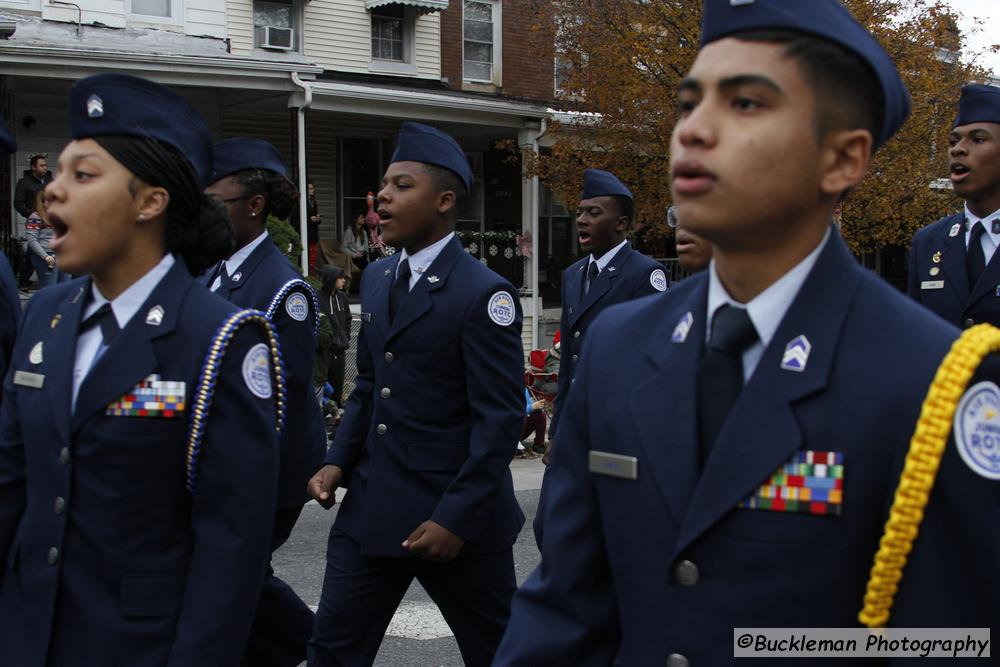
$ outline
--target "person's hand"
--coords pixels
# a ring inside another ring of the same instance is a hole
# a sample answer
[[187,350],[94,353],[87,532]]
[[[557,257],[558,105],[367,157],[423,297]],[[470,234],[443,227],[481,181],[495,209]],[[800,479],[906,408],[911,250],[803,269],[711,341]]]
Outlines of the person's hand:
[[321,221],[321,216],[317,215],[315,215],[310,217],[310,221],[315,223]]
[[544,406],[545,402],[541,400],[537,400],[532,403],[532,410],[535,411],[542,410]]
[[430,561],[450,561],[455,559],[465,544],[465,540],[433,521],[428,520],[419,525],[401,545],[415,556]]
[[49,267],[49,268],[53,268],[55,266],[56,262],[56,261],[55,257],[51,255],[47,255],[45,259],[46,262]]
[[322,506],[326,509],[330,509],[335,503],[335,492],[341,483],[343,478],[343,472],[341,468],[335,465],[325,465],[311,478],[307,485],[307,492],[310,497],[314,499]]

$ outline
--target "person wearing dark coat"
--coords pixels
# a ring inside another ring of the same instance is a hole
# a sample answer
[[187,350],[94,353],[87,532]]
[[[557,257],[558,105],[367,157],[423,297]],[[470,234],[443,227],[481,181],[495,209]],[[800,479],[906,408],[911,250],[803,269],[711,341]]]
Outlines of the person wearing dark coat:
[[[14,344],[21,313],[21,306],[16,279],[9,261],[4,253],[0,251],[0,378],[4,377],[10,361],[10,357]],[[16,142],[12,132],[4,121],[0,118],[0,159],[6,159],[16,151]]]
[[326,265],[321,270],[322,292],[320,296],[320,315],[329,319],[333,335],[333,341],[330,355],[327,380],[333,388],[333,398],[338,408],[342,408],[344,401],[343,397],[346,361],[346,356],[350,346],[352,317],[347,296],[343,289],[346,282],[341,267]]
[[[272,541],[272,553],[288,539],[306,501],[306,483],[326,451],[326,434],[312,382],[318,320],[315,292],[274,244],[266,230],[265,222],[270,214],[284,220],[298,202],[298,193],[287,177],[287,170],[276,149],[266,141],[249,138],[230,138],[213,147],[213,175],[206,193],[224,203],[234,227],[237,250],[207,275],[209,288],[238,306],[261,309],[273,323],[279,335],[287,378],[287,401],[295,418],[290,419],[282,436],[278,494]],[[244,659],[244,666],[295,666],[304,660],[313,622],[313,612],[286,583],[277,578],[269,566]]]

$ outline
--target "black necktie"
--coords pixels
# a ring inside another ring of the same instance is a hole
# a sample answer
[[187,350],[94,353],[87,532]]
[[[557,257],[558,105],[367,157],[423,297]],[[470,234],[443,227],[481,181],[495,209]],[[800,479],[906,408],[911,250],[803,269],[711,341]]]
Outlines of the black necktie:
[[590,288],[599,275],[600,271],[596,261],[591,261],[589,265],[584,287],[584,297],[588,293]]
[[698,367],[697,376],[698,417],[701,460],[702,466],[706,462],[712,447],[730,411],[735,404],[744,385],[742,355],[759,338],[746,309],[726,304],[717,309],[712,319],[710,339]]
[[110,302],[106,302],[96,311],[82,322],[80,328],[81,334],[89,330],[95,326],[100,326],[104,345],[108,347],[120,331],[118,323],[111,306]]
[[970,235],[967,256],[967,268],[970,290],[974,287],[984,270],[986,265],[985,256],[982,247],[981,237],[985,231],[985,227],[981,221],[977,221],[973,226]]
[[219,286],[214,291],[218,293],[226,289],[231,281],[226,268],[226,261],[224,260],[220,262],[213,278],[209,283],[210,288],[215,281],[215,277],[219,279]]
[[392,286],[389,297],[389,304],[390,322],[394,320],[400,306],[402,302],[409,292],[409,283],[411,274],[408,259],[403,259],[398,266],[396,279]]

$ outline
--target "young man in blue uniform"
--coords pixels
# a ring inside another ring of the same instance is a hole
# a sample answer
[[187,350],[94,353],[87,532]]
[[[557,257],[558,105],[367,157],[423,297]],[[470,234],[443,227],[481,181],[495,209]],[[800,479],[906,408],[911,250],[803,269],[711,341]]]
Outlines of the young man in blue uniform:
[[[13,347],[21,312],[20,298],[12,268],[5,254],[0,251],[0,378],[5,377]],[[14,136],[5,122],[0,118],[0,159],[5,160],[16,151],[16,144]]]
[[382,239],[401,251],[366,267],[361,284],[362,327],[358,339],[358,378],[324,467],[310,481],[310,494],[329,509],[337,486],[349,489],[330,533],[325,580],[310,651],[310,666],[371,664],[396,608],[414,578],[422,584],[454,632],[466,665],[489,665],[505,626],[515,585],[512,546],[525,519],[514,497],[510,467],[523,420],[524,400],[521,314],[514,287],[465,252],[453,231],[460,204],[471,190],[473,177],[466,156],[454,139],[433,127],[405,122],[378,196]]
[[[866,583],[925,392],[958,331],[857,265],[831,221],[838,199],[865,176],[873,149],[894,134],[909,112],[909,97],[888,55],[837,0],[737,2],[706,0],[701,50],[678,91],[680,114],[671,143],[674,200],[686,228],[714,243],[711,268],[682,282],[665,295],[613,307],[592,327],[563,416],[549,475],[542,563],[514,597],[512,616],[495,665],[729,665],[736,627],[858,627]],[[893,607],[892,626],[985,627],[999,617],[1000,559],[1000,470],[967,461],[949,444]],[[1000,405],[1000,388],[986,382],[991,405]],[[620,409],[607,410],[607,396],[620,396]]]
[[994,252],[1000,243],[1000,87],[972,83],[962,88],[958,111],[949,139],[950,176],[954,192],[965,200],[964,212],[946,217],[920,230],[915,234],[911,248],[908,290],[909,295],[948,321],[962,328],[985,322],[1000,327],[1000,260]]
[[[560,330],[565,341],[560,360],[557,392],[550,428],[550,450],[555,447],[562,408],[570,391],[583,346],[585,333],[603,310],[612,305],[667,290],[668,281],[661,265],[631,247],[626,236],[635,214],[633,194],[616,176],[604,170],[588,169],[584,173],[584,186],[576,212],[576,223],[580,248],[586,255],[566,269],[562,278],[562,309]],[[541,545],[543,533],[542,513],[539,509],[532,524],[537,544]],[[547,496],[544,478],[538,505],[540,509]],[[545,460],[552,456],[548,451]]]
[[45,188],[60,265],[82,278],[38,292],[27,306],[5,385],[0,435],[0,663],[6,667],[125,665],[132,667],[235,667],[240,662],[267,562],[277,478],[278,436],[285,397],[276,336],[261,312],[241,311],[197,284],[193,277],[232,249],[232,234],[224,211],[201,194],[211,169],[211,138],[203,119],[185,100],[163,86],[127,75],[103,74],[77,81],[69,94],[70,142],[61,154],[59,176]]
[[[286,168],[276,149],[268,142],[252,138],[232,138],[216,144],[213,150],[213,177],[206,193],[224,203],[235,228],[236,251],[208,274],[208,288],[238,306],[258,309],[267,313],[278,333],[284,358],[290,415],[282,439],[278,494],[271,548],[274,552],[288,539],[306,501],[305,484],[321,462],[327,445],[325,429],[311,383],[318,317],[315,292],[273,243],[265,227],[269,214],[285,219],[298,203],[298,193],[288,178]],[[277,577],[269,567],[244,661],[246,667],[295,667],[304,660],[314,620],[313,613],[291,588]]]

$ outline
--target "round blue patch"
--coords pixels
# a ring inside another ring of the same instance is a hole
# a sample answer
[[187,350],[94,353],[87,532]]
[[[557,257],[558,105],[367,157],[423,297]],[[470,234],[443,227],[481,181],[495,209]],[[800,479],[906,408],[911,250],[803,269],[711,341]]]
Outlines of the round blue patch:
[[974,472],[983,477],[1000,481],[1000,389],[995,383],[983,381],[966,390],[957,408],[954,419],[954,439],[960,455],[965,462]]
[[516,315],[515,304],[512,296],[507,291],[499,291],[492,295],[488,304],[488,315],[493,322],[501,326],[509,326],[515,321]]
[[286,312],[296,321],[303,321],[307,318],[309,310],[308,301],[302,293],[296,292],[288,296],[285,303]]
[[269,368],[270,356],[267,346],[261,342],[247,351],[242,367],[243,376],[247,387],[257,398],[268,399],[272,396],[271,375]]
[[650,275],[649,279],[653,288],[661,292],[667,291],[667,279],[663,270],[661,269],[655,269]]

